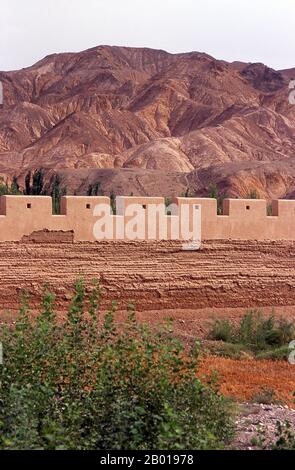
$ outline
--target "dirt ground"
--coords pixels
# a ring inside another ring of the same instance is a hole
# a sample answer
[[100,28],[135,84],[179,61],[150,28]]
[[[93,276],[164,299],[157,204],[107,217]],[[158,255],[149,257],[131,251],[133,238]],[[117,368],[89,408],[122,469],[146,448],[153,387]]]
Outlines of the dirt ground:
[[[262,308],[266,314],[275,310],[276,314],[289,319],[295,319],[295,244],[291,242],[253,242],[235,241],[205,242],[200,252],[183,252],[179,242],[106,242],[94,243],[50,242],[45,238],[34,243],[30,240],[23,243],[0,243],[0,277],[1,321],[13,321],[18,308],[20,292],[24,289],[29,292],[33,309],[37,308],[45,284],[57,294],[57,309],[62,315],[70,298],[73,284],[78,277],[84,277],[88,284],[93,277],[99,280],[104,290],[105,307],[113,300],[118,300],[120,309],[125,309],[128,302],[135,302],[138,318],[153,324],[168,319],[173,319],[175,334],[188,342],[205,337],[214,318],[228,318],[236,321],[250,308]],[[274,388],[282,402],[292,405],[291,393],[295,390],[295,367],[285,362],[276,362],[245,360],[237,360],[209,357],[202,364],[202,374],[216,369],[220,375],[222,393],[244,401],[248,400],[264,386]],[[123,322],[124,316],[118,312],[118,320]]]
[[[138,311],[158,311],[161,319],[167,310],[181,311],[200,311],[204,309],[217,309],[284,306],[295,306],[295,244],[291,242],[262,242],[234,241],[205,242],[199,252],[184,252],[179,242],[122,242],[72,243],[48,243],[45,236],[45,243],[0,243],[0,294],[2,309],[15,310],[20,291],[25,288],[31,295],[33,304],[39,300],[44,284],[48,284],[51,289],[55,291],[59,307],[63,309],[74,281],[78,276],[82,276],[88,281],[93,278],[98,278],[105,291],[105,301],[118,300],[123,309],[129,301],[135,301]],[[205,317],[209,310],[205,310]]]
[[234,398],[239,401],[251,401],[256,396],[261,394],[263,388],[275,391],[275,397],[277,401],[287,405],[295,409],[294,397],[293,394],[295,390],[295,366],[290,364],[286,361],[252,360],[235,360],[227,358],[209,356],[205,358],[201,363],[199,375],[204,377],[209,376],[213,372],[217,372],[220,385],[220,390],[225,396]]
[[287,421],[291,426],[291,428],[295,429],[295,410],[289,408],[285,405],[272,405],[256,404],[244,402],[239,405],[239,413],[236,422],[236,435],[231,447],[236,450],[253,450],[272,449],[278,440],[278,429],[277,424],[278,422],[284,427]]

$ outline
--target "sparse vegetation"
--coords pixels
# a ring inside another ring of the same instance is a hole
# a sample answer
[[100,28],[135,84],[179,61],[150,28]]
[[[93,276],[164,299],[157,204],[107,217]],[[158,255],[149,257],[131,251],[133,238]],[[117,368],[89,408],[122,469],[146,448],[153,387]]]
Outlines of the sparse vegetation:
[[274,360],[286,360],[288,357],[290,353],[290,349],[288,345],[284,345],[284,346],[267,350],[260,352],[256,354],[256,358],[261,360],[265,359]]
[[25,185],[24,194],[26,195],[30,195],[31,193],[31,171],[30,171],[26,174],[25,179]]
[[251,354],[251,352],[245,351],[245,347],[244,346],[240,344],[235,344],[222,341],[224,340],[219,340],[215,345],[211,344],[207,349],[210,354],[214,354],[220,356],[229,358],[234,359],[240,359],[246,355]]
[[12,182],[10,186],[9,183],[0,182],[0,196],[5,195],[18,195],[22,194],[19,188],[19,186],[16,178],[14,177]]
[[234,335],[234,327],[230,321],[228,320],[221,320],[217,319],[214,323],[212,329],[210,333],[210,339],[217,340],[215,341],[231,342],[232,339]]
[[72,449],[76,450],[99,449],[104,450],[119,449],[222,449],[230,440],[233,434],[233,427],[230,404],[218,392],[211,383],[202,383],[196,376],[198,361],[198,345],[193,346],[189,351],[178,341],[173,338],[168,328],[153,329],[137,323],[133,305],[128,307],[128,319],[118,327],[115,320],[116,304],[105,314],[100,313],[101,290],[96,283],[86,290],[83,280],[78,280],[66,318],[57,322],[53,295],[46,290],[39,313],[34,320],[30,313],[27,295],[23,296],[20,312],[15,325],[10,327],[1,326],[0,338],[4,351],[4,365],[0,367],[0,449]]
[[53,214],[60,214],[61,208],[61,197],[66,195],[67,193],[67,189],[66,187],[62,187],[61,180],[58,174],[55,174],[53,178],[51,184],[51,190],[52,204]]
[[185,191],[181,196],[182,197],[188,198],[193,196],[191,196],[191,191],[189,187],[187,187]]
[[34,195],[40,195],[44,194],[44,170],[42,169],[38,169],[33,173],[32,182],[31,194]]
[[278,404],[280,403],[278,399],[277,398],[275,390],[271,388],[266,387],[262,387],[261,390],[253,395],[252,400],[255,403],[269,405],[274,404]]
[[166,213],[167,216],[171,216],[172,215],[172,211],[170,210],[168,210],[172,204],[173,200],[171,197],[165,197],[165,201]]
[[268,204],[267,207],[267,216],[272,216],[273,214],[273,209],[272,204]]
[[257,428],[257,436],[254,436],[251,441],[251,444],[256,447],[263,450],[273,450],[278,451],[295,450],[295,433],[292,424],[288,421],[283,422],[277,421],[276,424],[276,430],[273,442],[268,442],[265,435],[265,431],[261,429]]
[[170,206],[172,203],[173,199],[170,197],[165,197],[165,206],[166,208]]
[[89,185],[87,193],[88,196],[99,196],[103,195],[100,182],[95,182],[97,183],[89,184]]
[[110,203],[113,215],[116,215],[117,214],[116,199],[116,195],[113,190],[112,192],[111,190],[110,197]]
[[44,171],[42,168],[34,171],[33,173],[30,171],[26,174],[25,179],[25,189],[24,191],[25,195],[43,195],[45,194],[44,183]]
[[223,202],[226,197],[226,194],[220,192],[216,184],[211,184],[209,187],[208,197],[212,198],[217,200],[217,213],[218,215],[222,215],[223,211]]
[[295,450],[295,434],[294,429],[291,424],[291,423],[287,421],[284,423],[277,422],[276,427],[276,441],[272,448],[274,450]]
[[[53,214],[60,214],[60,209],[61,197],[67,194],[67,188],[64,186],[62,186],[61,178],[58,174],[54,174],[49,184],[45,184],[44,177],[45,179],[45,173],[43,169],[36,169],[33,173],[30,171],[26,174],[25,179],[25,186],[23,194],[27,195],[32,195],[37,196],[42,195],[46,195],[50,194],[52,198],[52,204]],[[20,191],[19,194],[22,194]]]
[[221,342],[216,348],[216,353],[222,355],[230,357],[240,357],[242,352],[250,352],[260,359],[287,359],[288,355],[288,344],[294,339],[295,331],[295,324],[282,319],[276,319],[274,314],[267,316],[263,316],[262,312],[258,310],[251,310],[244,315],[239,324],[235,324],[229,320],[216,320],[213,325],[209,335],[209,339]]
[[255,189],[251,189],[247,196],[246,195],[246,199],[260,199],[260,197],[258,191]]

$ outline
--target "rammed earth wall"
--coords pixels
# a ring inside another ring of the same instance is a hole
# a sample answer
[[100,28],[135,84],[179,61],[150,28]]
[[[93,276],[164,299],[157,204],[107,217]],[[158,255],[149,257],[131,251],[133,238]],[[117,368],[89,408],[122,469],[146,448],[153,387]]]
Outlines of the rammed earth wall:
[[[189,206],[189,224],[191,229],[195,210],[200,208],[201,218],[201,239],[206,240],[295,240],[295,200],[280,200],[272,202],[272,216],[267,215],[267,201],[259,200],[225,199],[223,205],[223,215],[217,215],[217,204],[215,199],[189,198],[176,198],[167,216],[163,198],[126,197],[117,197],[117,208],[116,215],[111,215],[110,200],[106,197],[86,197],[66,196],[62,198],[60,215],[52,215],[52,198],[45,196],[1,196],[0,201],[0,241],[20,241],[34,233],[42,231],[57,232],[73,232],[73,241],[84,241],[93,242],[103,238],[120,240],[131,239],[126,234],[125,228],[133,218],[132,206],[136,205],[139,209],[140,217],[136,218],[143,227],[138,238],[145,240],[176,239],[172,235],[172,228],[180,225],[183,218],[181,208]],[[101,223],[102,216],[106,226],[105,235],[95,236],[94,231],[95,224]],[[164,221],[167,225],[167,234],[163,235],[163,227]]]

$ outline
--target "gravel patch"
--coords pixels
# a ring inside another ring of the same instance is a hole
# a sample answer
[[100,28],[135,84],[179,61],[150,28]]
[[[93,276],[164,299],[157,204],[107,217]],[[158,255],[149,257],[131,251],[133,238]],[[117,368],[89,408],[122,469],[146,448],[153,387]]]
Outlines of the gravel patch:
[[243,403],[241,406],[241,410],[236,422],[237,434],[233,444],[233,448],[241,450],[257,450],[259,447],[255,441],[259,440],[259,435],[264,436],[266,448],[270,448],[275,443],[277,439],[276,433],[277,429],[277,424],[279,421],[282,425],[287,421],[289,422],[293,431],[295,432],[295,409],[293,409],[283,405],[271,405],[259,404]]

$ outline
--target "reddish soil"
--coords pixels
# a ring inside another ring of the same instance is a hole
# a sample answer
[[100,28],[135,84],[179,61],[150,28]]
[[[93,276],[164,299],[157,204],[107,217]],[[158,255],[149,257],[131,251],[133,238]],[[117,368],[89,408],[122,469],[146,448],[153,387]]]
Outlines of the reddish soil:
[[79,276],[83,276],[87,282],[94,278],[98,278],[105,291],[105,301],[118,300],[120,307],[125,308],[128,302],[134,301],[139,312],[150,311],[150,318],[161,319],[167,314],[176,316],[179,320],[187,320],[190,326],[185,330],[190,334],[193,322],[204,324],[214,312],[234,317],[250,307],[289,307],[285,310],[287,316],[292,315],[295,302],[295,244],[291,242],[259,242],[233,241],[205,242],[200,252],[183,252],[179,242],[122,242],[70,243],[64,240],[60,243],[41,243],[38,237],[39,243],[0,243],[0,263],[1,269],[0,292],[3,309],[15,310],[20,291],[25,288],[31,294],[33,305],[39,300],[45,283],[57,294],[58,307],[63,311],[74,282]]
[[[200,252],[182,252],[179,242],[133,242],[70,243],[66,239],[59,243],[47,243],[38,236],[35,243],[28,239],[26,243],[0,243],[0,267],[1,271],[0,288],[2,319],[11,321],[15,317],[21,290],[26,288],[30,293],[33,309],[37,307],[45,282],[57,295],[57,306],[60,313],[64,312],[71,295],[72,286],[77,276],[83,276],[88,284],[92,278],[98,278],[105,291],[105,306],[115,299],[119,301],[120,308],[124,309],[129,301],[135,302],[139,320],[154,323],[173,318],[175,335],[189,342],[197,338],[204,338],[214,317],[237,320],[251,307],[259,307],[270,313],[274,307],[277,314],[293,320],[295,316],[295,244],[286,242],[206,242]],[[244,360],[236,361],[229,359],[210,357],[204,360],[201,370],[202,375],[216,369],[221,374],[221,391],[240,400],[248,400],[264,386],[275,389],[279,399],[290,405],[293,401],[291,395],[295,388],[295,367],[283,362]],[[124,315],[118,311],[118,320],[123,321]]]
[[263,388],[275,391],[277,400],[294,408],[295,407],[293,394],[295,390],[295,366],[283,361],[255,360],[235,360],[227,358],[211,357],[207,357],[202,361],[199,376],[209,376],[212,372],[217,371],[219,377],[220,389],[224,396],[233,397],[239,401],[247,401],[251,400],[261,392]]

